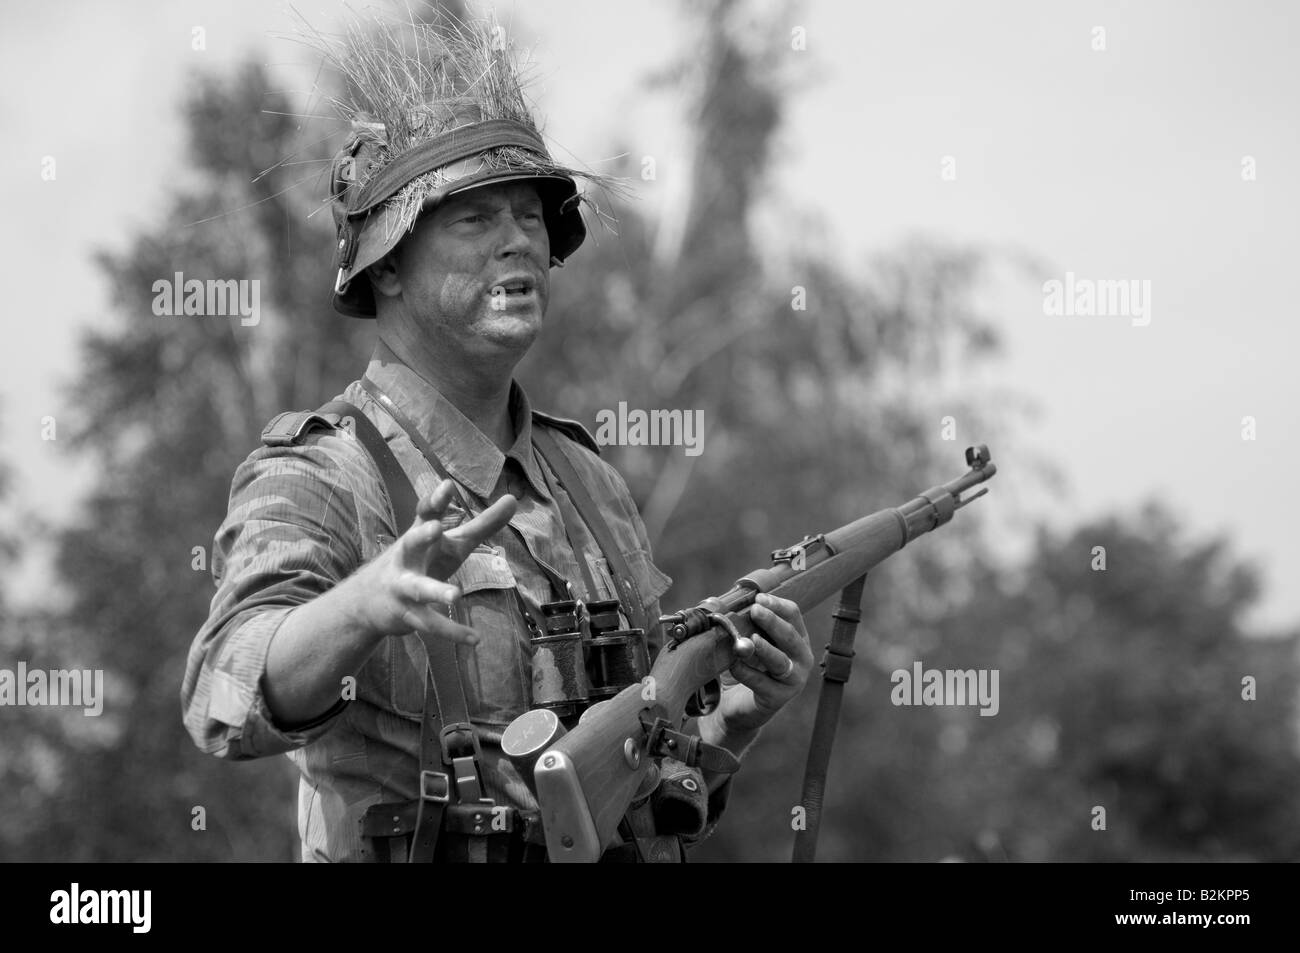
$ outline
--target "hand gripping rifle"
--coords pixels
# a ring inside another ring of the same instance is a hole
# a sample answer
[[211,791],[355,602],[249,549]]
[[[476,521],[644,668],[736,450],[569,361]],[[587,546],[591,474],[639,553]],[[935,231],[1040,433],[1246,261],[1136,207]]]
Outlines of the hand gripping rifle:
[[844,683],[848,678],[866,573],[914,539],[950,521],[955,511],[987,492],[986,488],[963,499],[961,494],[993,477],[997,470],[985,445],[966,449],[967,474],[933,488],[900,507],[883,509],[825,534],[809,536],[792,546],[772,552],[772,564],[745,575],[728,592],[661,619],[667,638],[647,678],[588,710],[577,726],[566,734],[551,711],[537,709],[519,717],[507,730],[502,746],[535,787],[551,862],[594,862],[613,841],[618,825],[646,780],[655,757],[668,756],[726,772],[729,755],[677,730],[689,713],[705,713],[717,698],[717,677],[753,649],[749,607],[760,592],[792,600],[805,612],[842,590],[833,635],[822,663],[824,684],[808,759],[803,796],[807,825],[796,837],[794,860],[813,860],[825,776]]

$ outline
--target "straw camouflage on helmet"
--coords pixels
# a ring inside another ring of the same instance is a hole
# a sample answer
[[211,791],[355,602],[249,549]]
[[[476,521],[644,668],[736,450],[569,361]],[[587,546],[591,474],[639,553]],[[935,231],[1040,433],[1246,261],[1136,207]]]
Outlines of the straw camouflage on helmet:
[[602,176],[561,166],[551,158],[523,96],[517,63],[498,26],[374,21],[353,24],[341,38],[316,44],[346,79],[351,98],[334,103],[352,127],[348,139],[333,161],[329,200],[337,232],[334,304],[337,311],[356,317],[375,317],[375,298],[364,270],[385,256],[410,232],[421,213],[453,194],[489,184],[522,180],[535,181],[542,202],[553,264],[562,264],[582,243],[586,235],[576,178],[606,183]]

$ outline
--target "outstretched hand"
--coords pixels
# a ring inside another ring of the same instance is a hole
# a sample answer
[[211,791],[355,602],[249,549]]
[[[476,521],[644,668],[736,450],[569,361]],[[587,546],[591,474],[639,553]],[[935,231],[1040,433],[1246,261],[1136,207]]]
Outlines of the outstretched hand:
[[451,620],[450,609],[461,597],[459,588],[447,582],[473,549],[502,530],[515,513],[517,501],[507,494],[470,520],[445,530],[442,519],[455,495],[455,484],[445,479],[434,491],[417,503],[417,515],[411,527],[391,546],[358,572],[358,585],[364,587],[362,626],[381,635],[396,635],[415,630],[472,645],[478,641],[472,629]]

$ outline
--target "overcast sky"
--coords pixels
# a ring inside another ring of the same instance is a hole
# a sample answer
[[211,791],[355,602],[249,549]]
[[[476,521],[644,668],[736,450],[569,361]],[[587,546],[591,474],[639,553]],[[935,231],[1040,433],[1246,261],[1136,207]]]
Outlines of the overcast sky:
[[[1073,471],[1070,497],[1058,518],[1069,523],[1160,492],[1202,533],[1228,531],[1238,551],[1263,566],[1268,589],[1258,624],[1300,623],[1300,534],[1285,495],[1300,467],[1297,431],[1296,308],[1289,288],[1300,243],[1298,5],[1293,3],[845,2],[796,5],[788,27],[807,31],[798,69],[809,80],[793,94],[774,169],[775,200],[822,215],[845,260],[855,263],[916,233],[1032,252],[1048,266],[1040,280],[1000,286],[988,293],[1007,340],[1006,385],[1034,399],[1043,413],[1022,434],[1021,444]],[[41,417],[66,413],[59,386],[74,373],[77,332],[106,321],[106,288],[90,259],[94,248],[122,248],[129,233],[156,220],[181,168],[183,136],[176,107],[194,68],[223,69],[252,53],[293,87],[303,53],[267,35],[290,28],[284,7],[250,0],[15,4],[0,38],[0,112],[10,143],[1,156],[14,221],[0,233],[8,286],[8,332],[0,378],[0,452],[15,472],[14,496],[21,507],[59,519],[88,481],[40,439]],[[537,97],[551,137],[594,166],[624,140],[639,153],[671,158],[685,141],[671,98],[647,99],[637,84],[686,43],[671,3],[532,0],[496,5],[500,19],[537,44]],[[1129,316],[1046,316],[1041,281],[1080,278],[1150,282],[1150,323],[1139,327]],[[314,23],[330,25],[338,3],[298,4]],[[40,178],[45,155],[57,160],[56,181]],[[1257,418],[1257,439],[1241,439],[1245,416]],[[206,50],[190,47],[195,26],[205,30]],[[1255,180],[1243,180],[1244,157],[1254,160]]]

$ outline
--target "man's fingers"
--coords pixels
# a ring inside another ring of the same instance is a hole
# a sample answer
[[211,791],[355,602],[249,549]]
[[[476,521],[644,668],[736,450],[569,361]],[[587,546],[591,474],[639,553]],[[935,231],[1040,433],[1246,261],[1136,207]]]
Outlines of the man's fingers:
[[754,654],[742,663],[748,667],[769,675],[779,680],[793,671],[791,666],[792,660],[787,654],[756,633],[751,637],[755,646]]
[[470,520],[448,531],[448,538],[453,539],[458,543],[467,544],[472,548],[497,534],[507,525],[517,509],[517,502],[514,496],[506,494]]
[[[802,618],[798,606],[788,600],[779,599],[760,593],[750,611],[751,620],[778,648],[793,658],[810,658],[811,654],[806,633],[803,629]],[[798,622],[798,627],[791,621],[791,617]]]
[[437,519],[422,523],[418,523],[407,532],[406,539],[410,546],[421,549],[431,545],[444,534],[443,527]]
[[801,611],[794,601],[774,596],[767,593],[760,593],[755,598],[755,603],[762,607],[789,624],[806,639]]
[[416,522],[403,536],[399,544],[402,548],[397,551],[398,565],[409,571],[424,575],[426,571],[430,549],[446,535],[441,524],[437,519],[426,522]]
[[451,501],[455,498],[455,484],[450,480],[443,480],[431,493],[417,504],[417,522],[421,520],[438,520],[442,517]]
[[736,681],[756,692],[761,691],[771,691],[771,685],[768,675],[755,669],[745,662],[738,660],[731,665],[729,671]]
[[432,605],[422,604],[408,606],[402,618],[404,623],[422,632],[439,637],[446,638],[458,643],[473,645],[477,644],[478,638],[473,630],[452,620]]
[[454,604],[461,597],[461,590],[457,586],[408,571],[399,580],[397,588],[399,596],[411,602],[420,603],[440,603],[446,605]]

